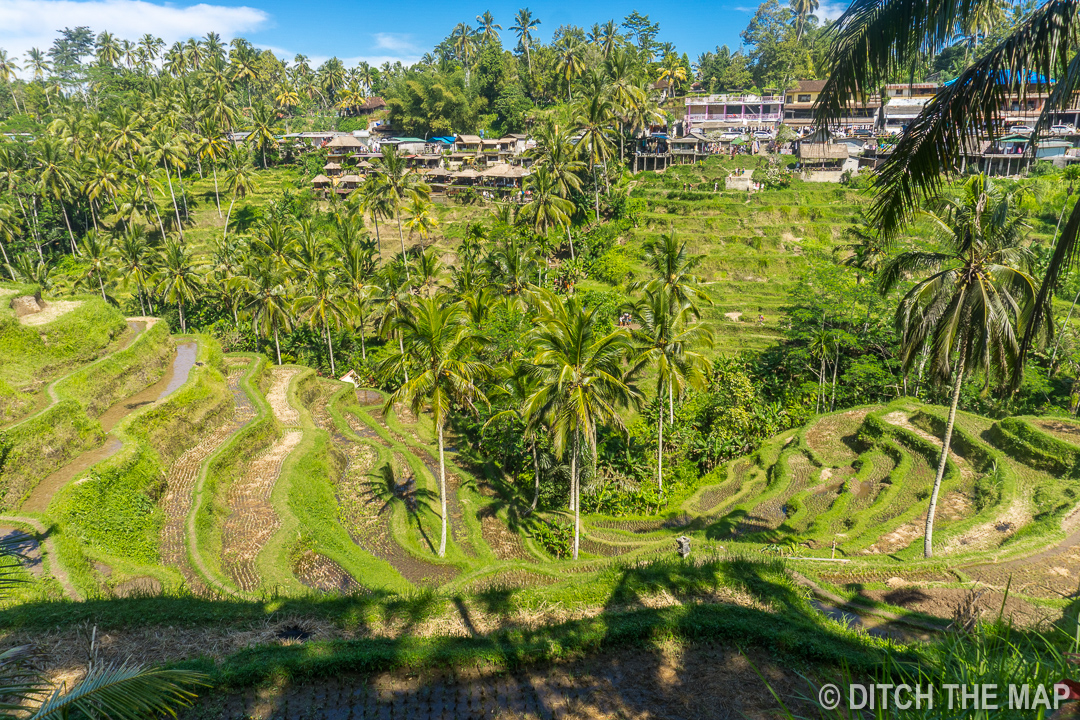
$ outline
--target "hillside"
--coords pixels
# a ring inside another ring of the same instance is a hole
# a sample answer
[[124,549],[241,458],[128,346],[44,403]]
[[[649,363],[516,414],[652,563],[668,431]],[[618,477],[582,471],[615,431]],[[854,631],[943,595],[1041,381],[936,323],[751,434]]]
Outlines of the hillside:
[[[5,429],[9,450],[0,476],[5,488],[4,530],[25,533],[25,587],[1,614],[11,642],[46,625],[67,627],[56,639],[72,636],[77,618],[92,619],[108,636],[107,657],[139,644],[138,657],[157,662],[195,658],[237,687],[264,680],[269,665],[235,654],[291,627],[328,650],[319,673],[351,661],[359,621],[367,634],[397,644],[412,636],[416,663],[437,657],[423,639],[446,634],[463,640],[453,653],[500,665],[507,656],[465,639],[530,627],[611,651],[632,640],[646,607],[652,624],[675,622],[668,614],[692,599],[701,626],[718,629],[740,617],[742,641],[764,649],[776,634],[818,628],[814,647],[791,646],[787,655],[871,663],[874,634],[911,640],[948,617],[974,580],[986,590],[978,602],[992,612],[1002,605],[1022,625],[1061,618],[1080,572],[1069,550],[1077,539],[1074,476],[1080,464],[1080,426],[1065,420],[1020,417],[996,421],[961,413],[940,504],[935,559],[921,560],[921,530],[944,410],[908,400],[828,414],[771,439],[753,454],[727,463],[682,492],[661,516],[584,517],[583,556],[578,562],[554,559],[538,530],[559,512],[526,515],[519,494],[492,470],[475,464],[461,439],[448,439],[451,535],[445,560],[433,556],[437,535],[437,462],[430,423],[401,408],[385,414],[385,394],[318,377],[305,367],[269,365],[260,355],[222,353],[208,336],[169,336],[164,323],[129,317],[132,327],[93,359],[70,357],[39,415],[66,412],[46,430],[31,417]],[[626,627],[618,640],[588,640],[593,608]],[[80,319],[88,300],[40,327],[46,335]],[[672,564],[675,537],[690,537],[693,565]],[[83,439],[62,456],[40,449],[73,431]],[[161,626],[183,616],[189,640],[181,644]],[[601,655],[572,673],[606,673]],[[821,600],[816,607],[783,588],[800,586]],[[629,690],[615,685],[604,703],[627,703]],[[313,671],[282,654],[288,676]],[[551,661],[525,643],[521,662]],[[48,662],[58,672],[75,658],[56,654]],[[855,631],[827,619],[834,614],[855,619]],[[384,657],[371,666],[393,672],[400,662]],[[526,705],[537,691],[511,688]],[[294,690],[290,702],[310,702],[306,691]]]

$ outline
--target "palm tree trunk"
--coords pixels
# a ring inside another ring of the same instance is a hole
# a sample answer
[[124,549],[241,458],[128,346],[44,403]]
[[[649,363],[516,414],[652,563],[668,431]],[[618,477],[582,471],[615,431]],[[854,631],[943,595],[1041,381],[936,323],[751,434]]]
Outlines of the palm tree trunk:
[[280,349],[278,328],[276,322],[274,324],[274,334],[276,354],[277,364],[281,366],[281,356]]
[[18,113],[23,113],[19,106],[14,90],[14,86],[9,84],[9,89],[11,93],[13,101],[15,104]]
[[69,235],[73,256],[78,254],[76,247],[72,230],[68,214],[65,206],[62,200],[59,200],[65,221],[66,228]]
[[183,240],[183,231],[178,208],[171,180],[171,173],[167,161],[163,158],[168,185],[176,218],[178,225],[178,231],[180,235],[180,239]]
[[574,521],[574,533],[573,556],[574,561],[578,559],[579,551],[580,518],[578,484],[578,450],[579,442],[577,429],[575,428],[574,433],[571,460],[571,493],[573,501]]
[[94,204],[93,200],[90,200],[89,205],[92,217],[92,220],[95,231],[99,231],[98,224],[96,218],[96,214],[94,208]]
[[[404,358],[403,342],[401,332],[397,332],[399,344],[399,351]],[[407,367],[407,365],[403,362],[402,366],[404,371],[405,377],[405,382],[408,383],[409,381],[409,377]]]
[[185,193],[182,181],[182,176],[178,167],[177,169],[178,183],[181,193],[181,198],[185,211],[184,216],[187,220],[190,216],[188,205],[186,199],[186,193]]
[[819,388],[816,399],[815,414],[820,413],[821,403],[823,399],[823,384],[825,360],[824,351],[823,353],[819,370]]
[[217,209],[219,216],[219,220],[222,216],[221,213],[221,209],[217,177],[216,172],[216,164],[213,164],[212,167],[214,181],[215,193],[215,200]]
[[658,416],[658,467],[657,476],[659,493],[662,495],[663,490],[662,481],[663,440],[663,410],[661,406]]
[[540,486],[540,471],[538,457],[538,452],[535,440],[532,443],[532,454],[534,469],[534,494],[529,513],[534,512],[537,506]]
[[673,385],[669,380],[669,425],[673,425],[674,421],[673,416]]
[[107,302],[107,300],[104,289],[100,271],[98,271],[95,273],[99,283],[99,289],[101,293],[103,301]]
[[359,333],[361,342],[362,350],[362,358],[366,361],[366,348],[365,341],[364,322],[364,318],[365,317],[361,316],[359,329]]
[[569,224],[566,224],[566,231],[569,245],[571,254],[571,259],[574,260],[575,258],[574,248]]
[[146,314],[143,296],[143,288],[141,279],[139,279],[138,284],[138,292],[140,303],[140,311],[142,316],[146,316]]
[[377,246],[381,256],[381,240],[378,221],[377,214],[373,212],[372,217],[374,224],[376,232],[377,240]]
[[438,423],[439,466],[440,495],[441,515],[441,533],[440,544],[438,553],[439,557],[445,557],[448,524],[447,511],[444,453],[443,423]]
[[227,239],[227,230],[231,217],[231,212],[234,206],[235,200],[235,194],[230,203],[227,214],[225,220],[223,231],[223,240]]
[[331,374],[336,377],[336,373],[330,328],[327,322],[326,327],[326,332],[331,368]]
[[31,205],[33,213],[34,223],[33,221],[35,239],[35,243],[39,257],[39,261],[43,263],[43,255],[41,249],[41,244],[38,225],[38,214],[36,208],[37,201],[36,196],[33,196]]
[[938,497],[947,461],[964,372],[963,360],[964,350],[962,345],[959,362],[960,366],[957,371],[946,429],[938,468],[933,487],[926,519],[924,547],[924,555],[927,559],[932,557],[932,547],[933,525]]
[[402,259],[406,272],[407,281],[411,283],[411,281],[404,243],[402,229],[402,225],[400,217],[400,209],[396,209],[396,216],[399,232],[399,236],[401,244]]
[[836,388],[840,346],[837,342],[834,364],[831,393],[830,408],[830,412],[833,412],[835,408]]
[[2,242],[0,242],[0,254],[2,254],[4,260],[4,264],[8,271],[9,275],[14,282],[15,280],[15,276]]
[[[597,226],[600,222],[599,213],[599,188],[597,183],[594,183],[595,199],[595,215]],[[594,181],[595,179],[595,173],[594,175]]]
[[177,301],[182,333],[186,333],[186,324],[183,309],[182,302],[178,295]]

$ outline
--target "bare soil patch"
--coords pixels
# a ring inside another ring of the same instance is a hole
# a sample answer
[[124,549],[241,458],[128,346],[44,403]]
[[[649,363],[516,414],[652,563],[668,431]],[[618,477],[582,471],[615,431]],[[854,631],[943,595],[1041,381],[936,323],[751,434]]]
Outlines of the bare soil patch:
[[842,413],[823,417],[806,430],[806,441],[809,447],[829,461],[844,464],[853,462],[857,456],[855,448],[857,441],[856,436],[859,426],[871,409],[864,408]]
[[23,316],[18,319],[20,323],[27,326],[39,326],[47,324],[72,311],[81,306],[84,301],[76,301],[54,300],[48,302],[44,308],[39,312],[32,314]]
[[291,405],[288,396],[288,389],[293,378],[301,371],[295,368],[288,368],[276,367],[271,371],[273,380],[270,389],[265,396],[275,416],[286,426],[300,426],[300,416],[298,410]]

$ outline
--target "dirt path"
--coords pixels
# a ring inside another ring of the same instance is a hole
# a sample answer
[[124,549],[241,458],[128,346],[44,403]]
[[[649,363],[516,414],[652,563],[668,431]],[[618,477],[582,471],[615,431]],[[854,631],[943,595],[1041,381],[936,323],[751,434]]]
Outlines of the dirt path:
[[36,519],[28,517],[15,515],[0,515],[0,522],[16,523],[30,526],[38,535],[45,554],[49,558],[51,575],[58,581],[67,597],[78,600],[82,598],[71,582],[66,570],[62,565],[54,542],[43,523]]
[[56,386],[76,373],[100,363],[117,353],[129,347],[148,329],[158,322],[159,318],[147,317],[132,317],[127,319],[133,334],[126,342],[119,343],[116,349],[103,355],[91,362],[75,368],[70,372],[52,381],[46,386],[44,395],[47,399],[46,403],[30,415],[9,425],[5,430],[10,430],[41,415],[60,401],[56,391]]
[[[234,411],[232,417],[207,434],[201,441],[178,458],[170,468],[167,477],[167,490],[161,502],[165,517],[165,523],[162,529],[162,563],[179,569],[192,592],[207,594],[208,590],[201,577],[210,577],[204,566],[202,576],[194,569],[189,561],[189,532],[193,532],[193,517],[189,521],[196,485],[206,460],[233,435],[246,425],[255,415],[254,407],[240,385],[240,380],[248,371],[248,366],[232,368],[228,376],[228,385],[234,400]],[[191,553],[199,563],[197,554]]]

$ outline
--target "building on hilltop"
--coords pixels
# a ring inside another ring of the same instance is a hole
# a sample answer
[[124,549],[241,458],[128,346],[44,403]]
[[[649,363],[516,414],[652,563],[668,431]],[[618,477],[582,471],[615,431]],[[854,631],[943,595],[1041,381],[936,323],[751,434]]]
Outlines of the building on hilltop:
[[704,131],[737,128],[751,128],[773,126],[783,118],[783,96],[770,94],[761,95],[749,94],[723,94],[704,96],[689,96],[685,98],[685,112],[684,121],[686,130],[699,129]]
[[[813,108],[825,85],[825,80],[799,80],[794,87],[785,94],[783,106],[783,123],[798,131],[811,127],[814,123]],[[860,103],[852,103],[847,115],[833,124],[832,129],[848,132],[860,131],[873,131],[877,129],[882,102],[879,95],[868,95]]]

